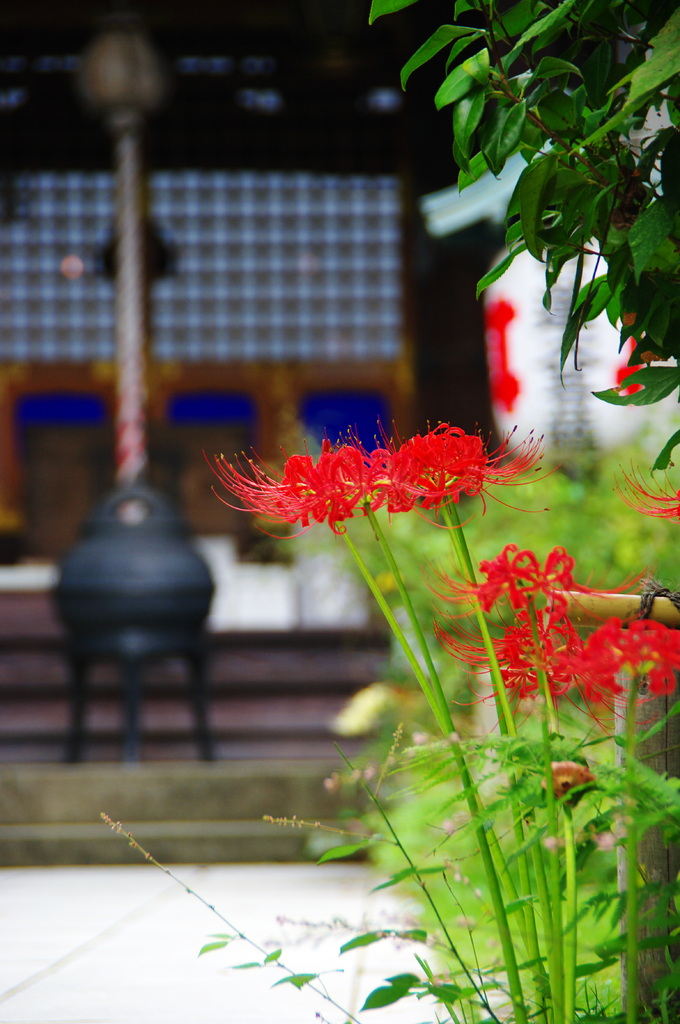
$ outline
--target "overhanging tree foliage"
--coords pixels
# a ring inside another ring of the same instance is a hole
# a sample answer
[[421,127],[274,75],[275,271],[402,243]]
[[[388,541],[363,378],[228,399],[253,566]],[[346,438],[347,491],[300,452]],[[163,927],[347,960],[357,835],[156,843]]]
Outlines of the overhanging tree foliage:
[[[572,299],[561,348],[561,370],[572,354],[577,361],[579,330],[603,311],[621,331],[619,344],[635,339],[629,365],[641,367],[626,378],[625,393],[613,388],[596,395],[612,404],[651,404],[680,391],[680,60],[680,8],[670,0],[456,0],[452,23],[441,25],[406,62],[401,77],[404,88],[411,74],[435,56],[445,54],[444,76],[434,98],[437,108],[453,107],[453,155],[459,170],[459,188],[464,189],[488,170],[498,176],[511,156],[519,151],[527,162],[508,207],[506,241],[509,255],[479,282],[479,291],[501,276],[518,254],[527,250],[546,265],[545,305],[549,308],[552,288],[567,262],[576,259]],[[420,0],[372,0],[370,19],[408,7]],[[680,439],[679,430],[669,438],[652,468],[665,470]],[[598,257],[594,274],[584,275],[584,257],[592,253]]]

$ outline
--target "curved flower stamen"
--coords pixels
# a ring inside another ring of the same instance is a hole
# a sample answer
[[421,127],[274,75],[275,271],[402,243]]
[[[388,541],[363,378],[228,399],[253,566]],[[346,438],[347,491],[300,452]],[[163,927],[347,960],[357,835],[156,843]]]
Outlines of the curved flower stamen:
[[[502,637],[493,639],[493,649],[504,684],[509,693],[519,701],[541,697],[538,671],[545,672],[552,697],[556,700],[578,685],[577,676],[566,659],[582,651],[583,641],[568,618],[556,615],[545,609],[535,611],[535,627],[527,611],[520,611],[513,625],[506,629]],[[448,631],[438,624],[435,632],[444,649],[458,659],[466,662],[478,672],[489,671],[489,656],[478,640],[464,634],[457,628]]]
[[496,603],[505,598],[513,610],[520,611],[528,608],[540,596],[545,597],[554,615],[565,612],[567,604],[566,593],[578,589],[573,577],[574,559],[561,547],[553,548],[542,565],[535,553],[527,549],[521,550],[514,544],[508,544],[495,559],[481,561],[480,574],[486,578],[478,583],[467,582],[462,584],[444,576],[442,578],[448,593],[439,595],[455,601],[476,599],[483,610],[488,613]]
[[680,523],[680,490],[673,490],[667,478],[665,487],[655,481],[646,485],[637,469],[633,468],[630,475],[623,474],[623,485],[616,485],[616,490],[619,495],[628,506],[646,515],[656,517],[664,518]]

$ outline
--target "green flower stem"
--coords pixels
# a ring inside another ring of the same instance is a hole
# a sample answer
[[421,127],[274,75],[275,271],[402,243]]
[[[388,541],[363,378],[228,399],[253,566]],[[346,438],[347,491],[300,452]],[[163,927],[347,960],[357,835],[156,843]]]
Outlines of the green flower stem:
[[577,934],[577,918],[578,914],[576,876],[576,848],[571,805],[565,803],[563,809],[565,848],[565,889],[566,931],[564,935],[564,1010],[565,1020],[569,1021],[574,1020],[576,996]]
[[[441,727],[442,716],[449,725],[449,734],[454,732],[454,726],[436,667],[432,659],[428,644],[412,603],[409,593],[383,530],[373,513],[368,510],[367,515],[397,586],[428,672],[432,695],[437,699],[441,712],[438,721]],[[490,838],[493,853],[495,857],[496,867],[510,900],[516,900],[519,895],[513,879],[509,872],[502,850],[492,831]],[[521,930],[530,959],[538,958],[539,954],[537,946],[533,946],[527,938],[526,928]],[[520,847],[524,841],[521,818],[518,812],[514,817],[517,842]],[[518,920],[523,924],[527,913],[533,914],[533,908],[525,907]],[[537,935],[534,921],[533,932],[537,942]],[[528,883],[522,892],[529,892]],[[402,647],[404,642],[397,637]],[[492,657],[493,648],[489,639]],[[514,730],[514,719],[510,720]]]
[[384,596],[358,550],[346,530],[342,535],[361,573],[409,663],[442,732],[446,737],[454,731],[453,723],[447,707],[442,707],[425,673],[401,627]]
[[625,735],[625,790],[626,812],[626,927],[627,931],[626,948],[626,1024],[637,1024],[638,1018],[638,845],[639,839],[636,818],[635,755],[636,747],[636,721],[637,679],[631,678],[626,710]]
[[[471,597],[471,603],[489,662],[489,666],[493,684],[495,701],[501,732],[506,735],[516,736],[517,732],[514,719],[496,657],[486,615],[478,602]],[[477,579],[476,572],[459,516],[458,505],[445,505],[444,513],[450,528],[449,532],[460,570],[471,583],[475,583]]]
[[[515,721],[508,699],[505,684],[500,671],[486,615],[478,602],[471,600],[480,633],[489,662],[489,668],[493,683],[497,715],[502,734],[517,737],[517,730]],[[449,525],[449,535],[452,541],[460,571],[473,583],[477,580],[475,567],[460,519],[457,504],[445,506],[445,516]],[[531,902],[523,906],[520,918],[528,958],[536,964],[536,976],[546,977],[541,955],[536,919],[535,908]],[[510,783],[513,826],[517,848],[521,850],[525,841],[523,817],[517,802],[513,796],[515,779],[511,778]],[[528,859],[526,855],[518,858],[519,883],[522,894],[527,895],[531,892]],[[509,884],[514,890],[514,884],[503,859],[501,870],[507,889]],[[538,985],[543,988],[539,980]]]
[[504,963],[516,1024],[529,1024],[513,941],[498,874],[486,828],[480,821],[481,807],[477,793],[460,744],[454,737],[455,731],[448,704],[441,708],[429,681],[398,622],[366,564],[346,531],[343,535],[363,577],[370,589],[410,664],[445,738],[450,742],[471,816],[475,823],[475,833],[483,863],[503,955]]
[[[412,603],[411,598],[386,537],[375,514],[369,509],[367,514],[375,535],[397,586],[429,675],[433,693],[444,715],[450,716],[448,709],[448,702],[445,695],[426,639]],[[452,722],[451,731],[454,731]]]
[[542,727],[547,817],[547,836],[554,848],[548,850],[549,865],[548,880],[549,902],[548,912],[551,918],[551,928],[553,940],[552,953],[551,990],[556,1024],[573,1024],[573,1020],[566,1017],[564,1002],[564,937],[562,907],[562,895],[558,846],[557,808],[553,786],[551,740],[551,731],[549,727],[547,716],[543,714]]
[[[544,849],[535,843],[532,848],[532,856],[536,886],[543,925],[543,934],[548,966],[548,975],[549,979],[557,978],[560,967],[560,959],[556,952],[558,944],[555,940],[553,925],[553,917],[545,865]],[[555,1009],[554,992],[552,982],[550,982],[550,991],[553,995],[553,1008],[552,1019],[555,1020]]]
[[[552,698],[545,670],[537,669],[537,676],[540,690],[545,702],[544,713],[542,717],[542,731],[544,762],[544,774],[548,828],[547,832],[549,840],[555,847],[549,851],[549,865],[548,884],[552,934],[553,938],[552,953],[551,988],[556,1023],[572,1024],[574,1018],[567,1015],[565,1003],[565,960],[562,897],[558,843],[557,805],[553,785],[551,736],[556,730],[556,722]],[[531,614],[531,620],[535,631],[535,617]]]
[[[543,667],[537,666],[537,679],[540,693],[544,701],[544,712],[542,716],[542,730],[548,837],[555,848],[549,852],[549,868],[548,881],[549,903],[547,911],[551,918],[552,941],[551,954],[551,986],[555,1021],[573,1024],[573,1008],[568,1010],[567,980],[565,976],[566,964],[566,940],[563,926],[562,895],[559,860],[557,806],[553,783],[551,738],[558,728],[557,716],[547,675]],[[540,641],[534,604],[529,604],[529,616],[535,648],[540,649]],[[575,930],[576,918],[574,913],[573,926]],[[574,874],[574,901],[575,897],[575,878]]]

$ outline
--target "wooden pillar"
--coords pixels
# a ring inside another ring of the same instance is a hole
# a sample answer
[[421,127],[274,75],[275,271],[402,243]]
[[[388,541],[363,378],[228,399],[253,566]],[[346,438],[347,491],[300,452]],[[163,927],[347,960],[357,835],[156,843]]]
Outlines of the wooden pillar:
[[[665,721],[665,725],[647,740],[638,744],[637,759],[650,769],[672,778],[680,778],[680,713],[667,717],[680,700],[680,677],[673,693],[641,701],[636,716],[639,732],[647,732],[654,724]],[[642,879],[640,893],[642,917],[649,913],[651,907],[645,901],[644,885],[669,885],[677,880],[680,872],[680,845],[666,843],[659,827],[647,829],[638,845],[638,862]],[[608,617],[616,616],[629,621],[639,617],[640,597],[622,594],[569,594],[568,612],[573,622],[598,626]],[[666,960],[668,952],[675,961],[680,956],[680,941],[672,947],[663,946],[640,950],[638,958],[639,1005],[649,1009],[657,1004],[659,997],[654,987],[655,982],[670,972]],[[668,597],[655,597],[648,617],[680,629],[680,613]],[[618,867],[619,889],[624,892],[626,884],[626,850],[620,847]],[[625,731],[625,706],[627,697],[622,695],[616,721],[617,734]],[[670,927],[653,929],[639,927],[639,940],[669,933]],[[671,1020],[680,1020],[680,995],[674,993],[676,1001],[669,1010]],[[626,985],[625,955],[622,959],[622,994],[625,1001]],[[622,763],[624,749],[617,746],[617,762]],[[675,914],[669,907],[669,918]]]
[[[670,711],[680,700],[678,689],[672,693],[640,702],[636,715],[639,730],[645,732],[654,724],[665,720],[665,726],[637,747],[637,758],[647,767],[663,775],[675,778],[680,777],[680,715],[668,716]],[[647,916],[653,909],[645,898],[645,885],[669,885],[677,880],[680,870],[680,845],[666,843],[660,827],[652,827],[641,836],[638,848],[638,861],[641,878],[640,899],[640,915]],[[659,995],[654,987],[656,982],[669,973],[667,954],[676,961],[680,954],[680,942],[671,947],[663,946],[640,950],[638,957],[639,1004],[648,1009],[658,1004]],[[626,883],[626,850],[620,847],[618,869],[619,889],[624,892]],[[639,940],[670,933],[669,927],[655,929],[642,926],[638,930]],[[625,1001],[626,985],[626,964],[624,955],[622,959],[622,992]],[[624,731],[625,711],[617,719],[617,732]],[[617,761],[623,758],[623,749],[617,747]],[[678,1002],[673,1004],[676,1011],[680,1008],[680,997],[675,993]],[[674,910],[669,907],[669,919]],[[679,1019],[671,1014],[671,1020]]]

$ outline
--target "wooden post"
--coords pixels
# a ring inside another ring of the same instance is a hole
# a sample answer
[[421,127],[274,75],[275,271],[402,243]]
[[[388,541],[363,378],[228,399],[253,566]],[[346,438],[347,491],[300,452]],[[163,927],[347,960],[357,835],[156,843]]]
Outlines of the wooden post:
[[[634,595],[618,594],[588,594],[570,593],[568,597],[568,614],[575,624],[597,626],[611,616],[620,617],[624,622],[639,618],[640,598]],[[647,883],[668,884],[676,881],[680,872],[680,846],[665,844],[660,829],[656,827],[648,830],[641,839],[638,852],[641,875]],[[638,746],[637,756],[645,765],[661,774],[676,778],[680,777],[680,713],[667,720],[664,728]],[[659,947],[640,951],[638,959],[639,971],[639,995],[641,1005],[650,1009],[658,1000],[658,995],[654,990],[654,983],[669,972],[666,960],[668,947]],[[665,718],[679,698],[680,679],[674,693],[642,701],[637,712],[638,727],[643,731]],[[680,629],[680,613],[668,598],[656,597],[651,607],[649,618]],[[621,850],[618,867],[619,889],[625,888],[625,850]],[[624,732],[625,710],[618,709],[616,732]],[[661,932],[640,927],[640,940]],[[625,958],[622,962],[622,992],[625,999],[626,979]],[[670,948],[670,956],[676,960],[680,954],[680,943]],[[622,757],[622,747],[617,749],[617,760]],[[672,1020],[678,1020],[669,1007]]]
[[[646,915],[651,908],[644,901],[644,884],[670,884],[676,880],[680,871],[680,846],[665,844],[660,827],[654,827],[647,830],[639,840],[638,859],[641,877],[641,914]],[[680,715],[666,720],[666,726],[652,737],[638,745],[637,758],[650,768],[663,775],[680,777]],[[680,943],[669,948],[665,946],[640,950],[638,957],[638,979],[640,1004],[648,1009],[658,1003],[658,994],[654,989],[654,982],[668,974],[667,953],[675,960],[680,956]],[[666,717],[675,703],[680,699],[677,692],[643,701],[638,708],[636,717],[638,726],[642,732]],[[619,890],[624,892],[626,885],[626,848],[619,848],[618,869]],[[625,695],[621,699],[615,730],[620,734],[625,731]],[[670,932],[668,928],[659,930],[641,926],[638,931],[639,940]],[[626,978],[626,964],[624,955],[621,967],[622,991],[625,1006]],[[622,747],[616,747],[617,763],[622,763],[624,756]]]

